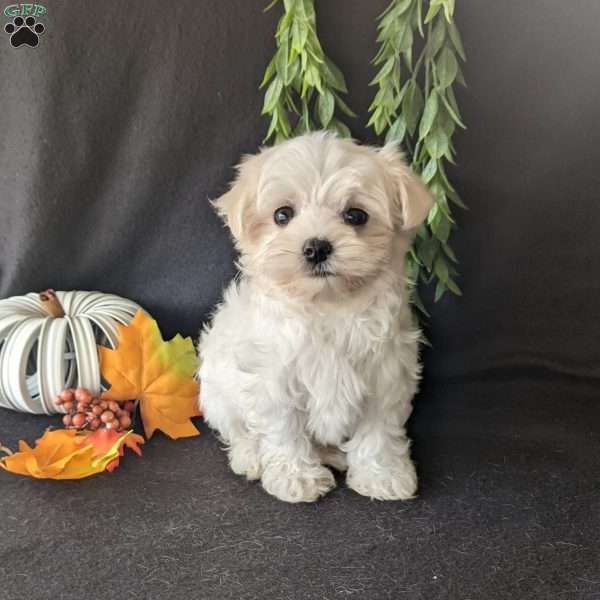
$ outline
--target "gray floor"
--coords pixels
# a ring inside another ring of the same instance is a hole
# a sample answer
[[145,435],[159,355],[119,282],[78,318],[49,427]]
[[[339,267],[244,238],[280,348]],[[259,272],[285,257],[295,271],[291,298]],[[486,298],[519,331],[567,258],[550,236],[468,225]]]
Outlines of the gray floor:
[[[378,503],[358,496],[343,486],[314,505],[286,505],[266,495],[259,486],[232,475],[214,437],[206,430],[200,438],[172,442],[158,435],[145,447],[142,460],[130,454],[116,472],[77,482],[34,481],[0,473],[1,499],[0,598],[9,600],[53,598],[228,599],[472,599],[600,599],[600,482],[599,406],[594,388],[564,380],[493,381],[425,386],[411,424],[421,482],[420,497],[407,503]],[[13,445],[20,433],[31,440],[43,427],[47,419],[0,411],[0,441]]]

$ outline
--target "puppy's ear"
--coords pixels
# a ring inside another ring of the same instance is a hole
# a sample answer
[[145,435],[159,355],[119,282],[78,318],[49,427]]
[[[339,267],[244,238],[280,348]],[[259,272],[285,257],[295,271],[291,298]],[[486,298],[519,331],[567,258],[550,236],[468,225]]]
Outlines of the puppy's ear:
[[383,147],[379,152],[381,156],[385,161],[391,182],[394,203],[399,213],[402,230],[408,230],[413,229],[422,223],[427,216],[433,204],[432,196],[420,177],[416,176],[406,164],[403,155],[398,149],[396,144],[390,143]]
[[243,236],[245,227],[249,224],[250,216],[252,214],[256,196],[256,183],[254,173],[253,164],[255,157],[253,156],[243,157],[241,164],[237,166],[238,174],[236,180],[232,183],[230,190],[211,203],[230,230],[236,242],[240,242]]
[[244,196],[243,187],[239,181],[235,181],[228,192],[224,194],[216,200],[212,201],[211,203],[230,230],[234,238],[238,241],[242,232],[243,214],[246,201]]

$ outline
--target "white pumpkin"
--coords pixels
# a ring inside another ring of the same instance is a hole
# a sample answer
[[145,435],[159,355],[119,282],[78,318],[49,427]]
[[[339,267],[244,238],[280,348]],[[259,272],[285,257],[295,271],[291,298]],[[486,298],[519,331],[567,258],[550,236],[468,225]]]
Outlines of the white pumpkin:
[[103,389],[98,359],[97,344],[103,344],[115,349],[118,340],[117,323],[128,324],[140,307],[135,303],[114,295],[97,292],[79,291],[59,292],[55,294],[64,312],[64,316],[54,317],[49,315],[38,294],[32,293],[22,296],[0,300],[0,406],[24,412],[39,414],[49,414],[65,412],[52,401],[61,390],[71,387],[84,387],[97,394]]

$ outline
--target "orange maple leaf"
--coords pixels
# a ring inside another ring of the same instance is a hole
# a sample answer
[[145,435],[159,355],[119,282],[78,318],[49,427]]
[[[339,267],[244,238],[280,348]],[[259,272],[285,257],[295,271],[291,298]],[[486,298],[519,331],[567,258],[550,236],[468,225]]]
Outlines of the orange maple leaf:
[[81,432],[74,430],[57,429],[45,432],[32,449],[25,441],[19,441],[19,452],[0,458],[0,467],[14,473],[42,479],[78,479],[88,477],[107,470],[112,471],[118,464],[118,459],[123,453],[123,446],[131,447],[139,454],[139,449],[136,445],[140,437],[129,431],[120,433],[112,432],[112,435],[104,440],[98,439],[97,433]]
[[197,359],[191,338],[184,338],[178,335],[168,342],[163,340],[156,321],[152,319],[143,310],[139,310],[128,326],[118,325],[119,341],[116,351],[99,346],[100,361],[102,375],[112,386],[102,396],[108,400],[123,401],[137,399],[140,404],[140,410],[146,436],[150,438],[157,428],[173,439],[200,435],[189,418],[200,415],[198,400],[200,387],[194,377],[197,366]]
[[99,429],[94,432],[90,432],[87,436],[87,443],[93,444],[94,450],[93,457],[96,457],[108,453],[118,440],[121,442],[117,445],[118,455],[112,461],[107,464],[105,470],[111,472],[118,467],[120,460],[124,453],[124,448],[128,447],[139,456],[143,456],[139,445],[144,443],[144,438],[141,436],[132,432],[128,435],[122,438],[122,434],[110,429]]

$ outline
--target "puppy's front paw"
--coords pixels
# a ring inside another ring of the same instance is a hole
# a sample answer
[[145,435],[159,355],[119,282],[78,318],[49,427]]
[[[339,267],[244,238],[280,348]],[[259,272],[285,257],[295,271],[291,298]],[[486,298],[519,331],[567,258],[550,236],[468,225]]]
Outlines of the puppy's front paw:
[[417,488],[417,478],[414,466],[409,458],[405,457],[391,465],[386,467],[363,465],[350,467],[347,477],[347,486],[360,494],[377,500],[401,500],[414,498]]
[[267,492],[281,500],[294,503],[301,502],[313,502],[336,486],[334,477],[330,470],[321,465],[305,466],[298,468],[292,468],[286,464],[268,465],[264,470],[262,476],[262,485]]

